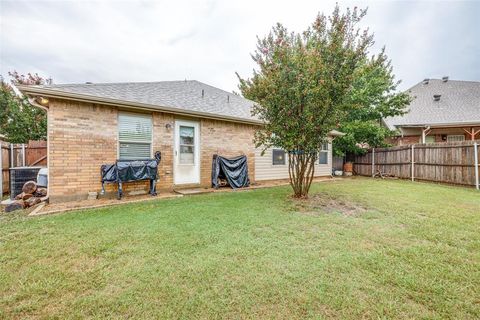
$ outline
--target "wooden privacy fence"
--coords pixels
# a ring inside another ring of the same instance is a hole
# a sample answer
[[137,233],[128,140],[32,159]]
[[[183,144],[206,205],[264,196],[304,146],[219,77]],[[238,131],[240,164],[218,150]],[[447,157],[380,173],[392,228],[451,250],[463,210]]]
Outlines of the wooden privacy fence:
[[9,178],[10,156],[10,148],[8,143],[1,141],[0,142],[0,177],[0,198],[2,197],[4,193],[9,192]]
[[369,176],[373,176],[379,173],[386,174],[401,178],[415,180],[415,179],[422,180],[456,184],[474,186],[479,190],[479,163],[480,153],[479,141],[464,141],[466,142],[446,143],[420,144],[387,148],[374,148],[369,150],[367,154],[355,157],[354,166],[354,172],[359,175]]
[[343,167],[344,161],[343,157],[335,156],[333,156],[332,159],[332,169],[335,170],[343,170]]
[[7,142],[0,141],[1,151],[0,162],[0,166],[2,173],[0,176],[0,196],[9,192],[10,188],[9,187],[9,168],[27,166],[40,166],[47,167],[47,141],[29,141],[28,144],[11,144]]

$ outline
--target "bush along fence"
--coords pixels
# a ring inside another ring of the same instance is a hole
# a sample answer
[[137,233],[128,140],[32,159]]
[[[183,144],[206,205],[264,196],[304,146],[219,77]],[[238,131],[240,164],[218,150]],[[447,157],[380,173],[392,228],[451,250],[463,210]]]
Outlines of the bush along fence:
[[354,166],[354,172],[359,175],[368,176],[384,175],[393,176],[406,179],[431,181],[463,185],[474,186],[479,190],[479,166],[480,150],[479,141],[464,141],[466,142],[446,143],[418,144],[386,148],[374,148],[370,150],[364,155],[355,157]]
[[0,196],[10,191],[10,179],[9,169],[15,167],[36,166],[47,167],[47,141],[29,141],[28,144],[11,144],[7,142],[0,141],[0,166],[1,170],[0,179]]

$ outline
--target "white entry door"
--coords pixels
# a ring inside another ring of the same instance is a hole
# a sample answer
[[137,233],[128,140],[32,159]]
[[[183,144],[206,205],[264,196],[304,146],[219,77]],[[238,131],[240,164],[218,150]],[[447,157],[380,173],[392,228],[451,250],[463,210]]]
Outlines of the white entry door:
[[200,172],[199,127],[199,123],[194,121],[176,120],[175,125],[174,163],[174,184],[189,184],[200,183]]

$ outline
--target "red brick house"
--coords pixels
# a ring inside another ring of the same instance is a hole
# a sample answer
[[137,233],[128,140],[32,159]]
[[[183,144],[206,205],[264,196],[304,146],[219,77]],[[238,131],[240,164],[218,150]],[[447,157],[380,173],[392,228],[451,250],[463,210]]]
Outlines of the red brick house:
[[419,143],[448,142],[480,139],[480,82],[468,81],[449,80],[447,76],[441,79],[426,79],[408,90],[414,99],[408,107],[409,111],[405,115],[384,119],[384,123],[389,129],[398,131],[397,136],[390,141],[394,144],[399,145]]
[[[288,161],[283,150],[269,149],[263,156],[255,146],[253,140],[254,130],[263,124],[251,114],[252,101],[197,81],[167,81],[140,83],[73,84],[41,86],[17,86],[28,97],[33,104],[48,111],[48,145],[49,193],[50,201],[64,201],[86,198],[89,192],[101,191],[100,165],[113,162],[117,159],[152,158],[155,151],[162,152],[157,189],[161,191],[193,186],[210,187],[212,159],[213,153],[228,157],[244,154],[248,157],[249,176],[252,182],[263,180],[288,179]],[[315,176],[327,176],[331,174],[331,144],[322,147],[315,171]],[[148,183],[128,183],[124,189],[127,194],[146,191]],[[113,185],[106,191],[113,191]]]

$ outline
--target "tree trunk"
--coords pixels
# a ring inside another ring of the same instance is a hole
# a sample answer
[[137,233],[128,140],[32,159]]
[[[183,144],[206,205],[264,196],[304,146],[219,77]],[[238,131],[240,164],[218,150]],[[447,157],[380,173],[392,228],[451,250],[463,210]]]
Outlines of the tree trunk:
[[316,158],[316,154],[307,154],[303,153],[289,152],[289,172],[290,184],[294,192],[294,198],[308,198],[308,194],[314,175],[315,164]]

